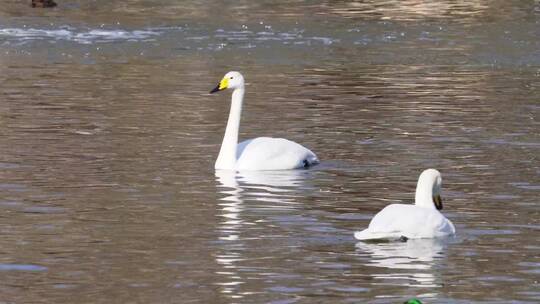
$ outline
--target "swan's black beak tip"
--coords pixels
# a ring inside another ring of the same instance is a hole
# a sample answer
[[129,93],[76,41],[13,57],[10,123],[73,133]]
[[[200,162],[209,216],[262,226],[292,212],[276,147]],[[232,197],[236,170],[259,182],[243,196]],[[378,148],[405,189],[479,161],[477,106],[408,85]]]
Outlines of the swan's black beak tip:
[[215,88],[210,91],[210,94],[216,93],[216,92],[220,91],[219,87],[219,83]]

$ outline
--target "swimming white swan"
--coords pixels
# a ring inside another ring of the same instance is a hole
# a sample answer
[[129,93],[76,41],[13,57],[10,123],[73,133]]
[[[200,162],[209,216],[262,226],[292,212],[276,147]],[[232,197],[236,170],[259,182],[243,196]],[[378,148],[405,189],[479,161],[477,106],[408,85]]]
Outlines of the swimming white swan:
[[415,197],[415,205],[396,204],[392,204],[386,207],[378,213],[375,216],[371,221],[368,228],[354,234],[355,238],[359,240],[388,240],[424,238],[433,238],[446,236],[455,234],[455,228],[453,224],[439,212],[443,207],[440,195],[442,183],[441,173],[434,169],[426,169],[420,176],[417,185]]
[[227,89],[233,89],[231,101],[231,107],[227,125],[220,152],[215,164],[215,169],[234,170],[283,170],[307,167],[318,163],[319,161],[316,155],[308,149],[294,142],[280,138],[260,137],[244,141],[238,144],[238,136],[244,93],[244,77],[238,72],[231,71],[227,73],[216,87],[209,93],[213,93]]

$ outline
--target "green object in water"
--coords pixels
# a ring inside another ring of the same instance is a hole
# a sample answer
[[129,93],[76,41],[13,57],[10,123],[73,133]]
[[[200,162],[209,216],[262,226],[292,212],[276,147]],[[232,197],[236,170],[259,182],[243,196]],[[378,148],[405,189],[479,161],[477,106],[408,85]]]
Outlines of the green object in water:
[[414,299],[410,299],[404,302],[403,304],[422,304],[422,303],[419,299],[413,298]]

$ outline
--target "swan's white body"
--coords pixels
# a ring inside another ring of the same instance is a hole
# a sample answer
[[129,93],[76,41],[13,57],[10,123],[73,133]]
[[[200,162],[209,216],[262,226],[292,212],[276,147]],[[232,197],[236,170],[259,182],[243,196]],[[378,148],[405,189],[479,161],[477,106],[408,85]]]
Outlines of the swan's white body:
[[455,228],[451,221],[446,218],[439,212],[438,208],[442,210],[442,203],[440,199],[440,190],[442,183],[440,173],[434,169],[427,169],[420,175],[417,186],[415,200],[415,205],[393,204],[386,207],[374,216],[367,229],[355,233],[355,238],[359,240],[396,240],[404,237],[408,239],[429,238],[434,238],[447,236],[455,234]]
[[370,223],[368,228],[362,231],[355,233],[355,238],[359,240],[381,239],[396,240],[405,237],[409,239],[442,237],[455,234],[455,229],[452,223],[439,212],[435,209],[432,210],[414,205],[397,204],[393,204],[386,207],[381,211],[377,213]]
[[291,169],[306,167],[318,162],[316,155],[308,149],[294,142],[281,138],[259,137],[258,138],[247,140],[238,144],[237,149],[235,169],[240,171],[245,170],[268,170]]
[[215,169],[224,170],[284,170],[301,168],[310,166],[318,163],[319,161],[316,155],[308,149],[294,142],[280,138],[260,137],[244,141],[238,144],[238,137],[244,92],[245,92],[243,76],[237,72],[229,72],[224,77],[212,93],[229,88],[233,90],[231,101],[231,107],[227,125],[220,152],[215,164]]

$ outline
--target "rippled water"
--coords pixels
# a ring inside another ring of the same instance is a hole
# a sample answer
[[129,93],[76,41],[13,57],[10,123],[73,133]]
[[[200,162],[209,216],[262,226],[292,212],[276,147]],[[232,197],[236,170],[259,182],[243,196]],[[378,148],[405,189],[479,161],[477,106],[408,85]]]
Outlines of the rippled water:
[[[539,149],[540,7],[537,2],[491,1],[268,2],[142,1],[58,1],[59,7],[51,10],[30,9],[23,1],[8,0],[0,9],[0,233],[0,300],[17,303],[178,303],[398,303],[415,296],[428,303],[536,303],[540,297]],[[323,164],[309,170],[257,173],[214,172],[213,166],[224,130],[229,103],[229,94],[209,95],[209,91],[227,70],[242,70],[248,83],[240,137],[279,136],[299,142],[316,152]],[[456,224],[456,238],[375,244],[356,243],[352,233],[367,226],[371,217],[388,203],[411,203],[418,174],[426,167],[437,167],[443,174],[444,213]]]

